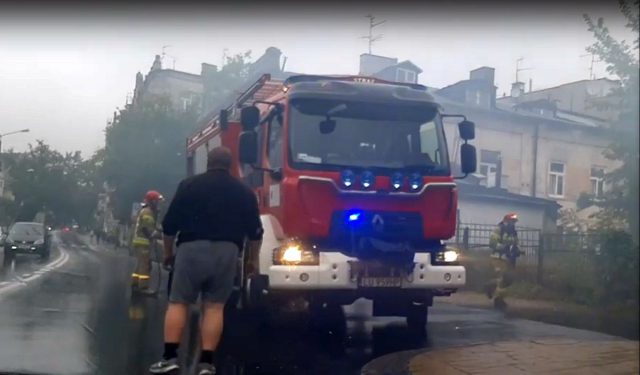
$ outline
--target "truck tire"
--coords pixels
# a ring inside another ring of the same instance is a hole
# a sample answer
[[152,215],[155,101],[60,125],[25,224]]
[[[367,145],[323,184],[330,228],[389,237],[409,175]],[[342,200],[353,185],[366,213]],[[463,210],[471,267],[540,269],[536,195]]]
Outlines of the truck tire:
[[407,310],[406,320],[409,331],[416,334],[421,335],[426,335],[427,329],[426,325],[428,321],[428,307],[426,304],[422,303],[411,302],[408,307]]
[[44,250],[38,255],[40,255],[40,259],[45,261],[50,259],[50,250]]

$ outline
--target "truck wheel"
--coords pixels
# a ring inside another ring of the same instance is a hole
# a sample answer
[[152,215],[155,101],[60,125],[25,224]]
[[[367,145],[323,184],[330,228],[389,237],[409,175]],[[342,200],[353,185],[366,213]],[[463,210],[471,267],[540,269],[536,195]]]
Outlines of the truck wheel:
[[337,339],[341,339],[345,337],[346,333],[346,317],[343,309],[341,305],[333,303],[314,302],[309,305],[311,323],[311,327],[314,332],[324,335],[328,334]]
[[428,306],[423,303],[417,303],[413,302],[409,304],[407,313],[406,318],[407,325],[409,330],[413,333],[421,335],[425,335],[427,330],[426,326],[428,319]]

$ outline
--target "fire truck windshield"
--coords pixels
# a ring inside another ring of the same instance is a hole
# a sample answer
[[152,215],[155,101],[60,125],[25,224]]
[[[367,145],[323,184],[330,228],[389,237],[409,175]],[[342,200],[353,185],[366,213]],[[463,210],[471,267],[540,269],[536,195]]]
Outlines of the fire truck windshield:
[[338,170],[346,167],[353,168],[364,168],[388,170],[409,169],[432,175],[445,175],[449,173],[449,167],[441,120],[434,107],[423,105],[392,105],[375,103],[312,99],[297,99],[292,101],[289,118],[290,162],[294,169]]

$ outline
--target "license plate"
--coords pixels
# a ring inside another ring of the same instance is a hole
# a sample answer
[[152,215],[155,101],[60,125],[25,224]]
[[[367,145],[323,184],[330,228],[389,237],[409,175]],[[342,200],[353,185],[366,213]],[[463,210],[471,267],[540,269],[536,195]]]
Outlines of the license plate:
[[402,278],[398,277],[361,277],[359,280],[359,287],[384,288],[388,288],[401,287],[402,283]]

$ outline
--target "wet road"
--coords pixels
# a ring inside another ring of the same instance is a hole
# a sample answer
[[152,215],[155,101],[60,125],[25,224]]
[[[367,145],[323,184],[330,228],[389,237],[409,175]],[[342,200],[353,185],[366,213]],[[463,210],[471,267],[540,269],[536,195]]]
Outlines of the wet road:
[[[166,290],[161,290],[157,297],[132,296],[127,283],[135,262],[124,252],[88,244],[84,239],[73,234],[55,235],[51,260],[44,262],[28,258],[18,258],[0,273],[0,373],[38,374],[145,374],[149,364],[161,355],[161,332]],[[430,312],[429,333],[425,340],[408,333],[401,318],[370,318],[370,305],[365,300],[347,308],[348,324],[347,336],[341,341],[329,335],[323,336],[310,335],[295,319],[278,320],[268,333],[259,334],[249,328],[251,322],[229,318],[223,349],[224,359],[220,374],[358,374],[361,368],[373,358],[396,351],[426,347],[437,348],[522,338],[554,337],[595,340],[609,338],[600,334],[528,321],[504,318],[493,311],[465,308],[437,302]],[[158,281],[156,267],[152,284]]]

